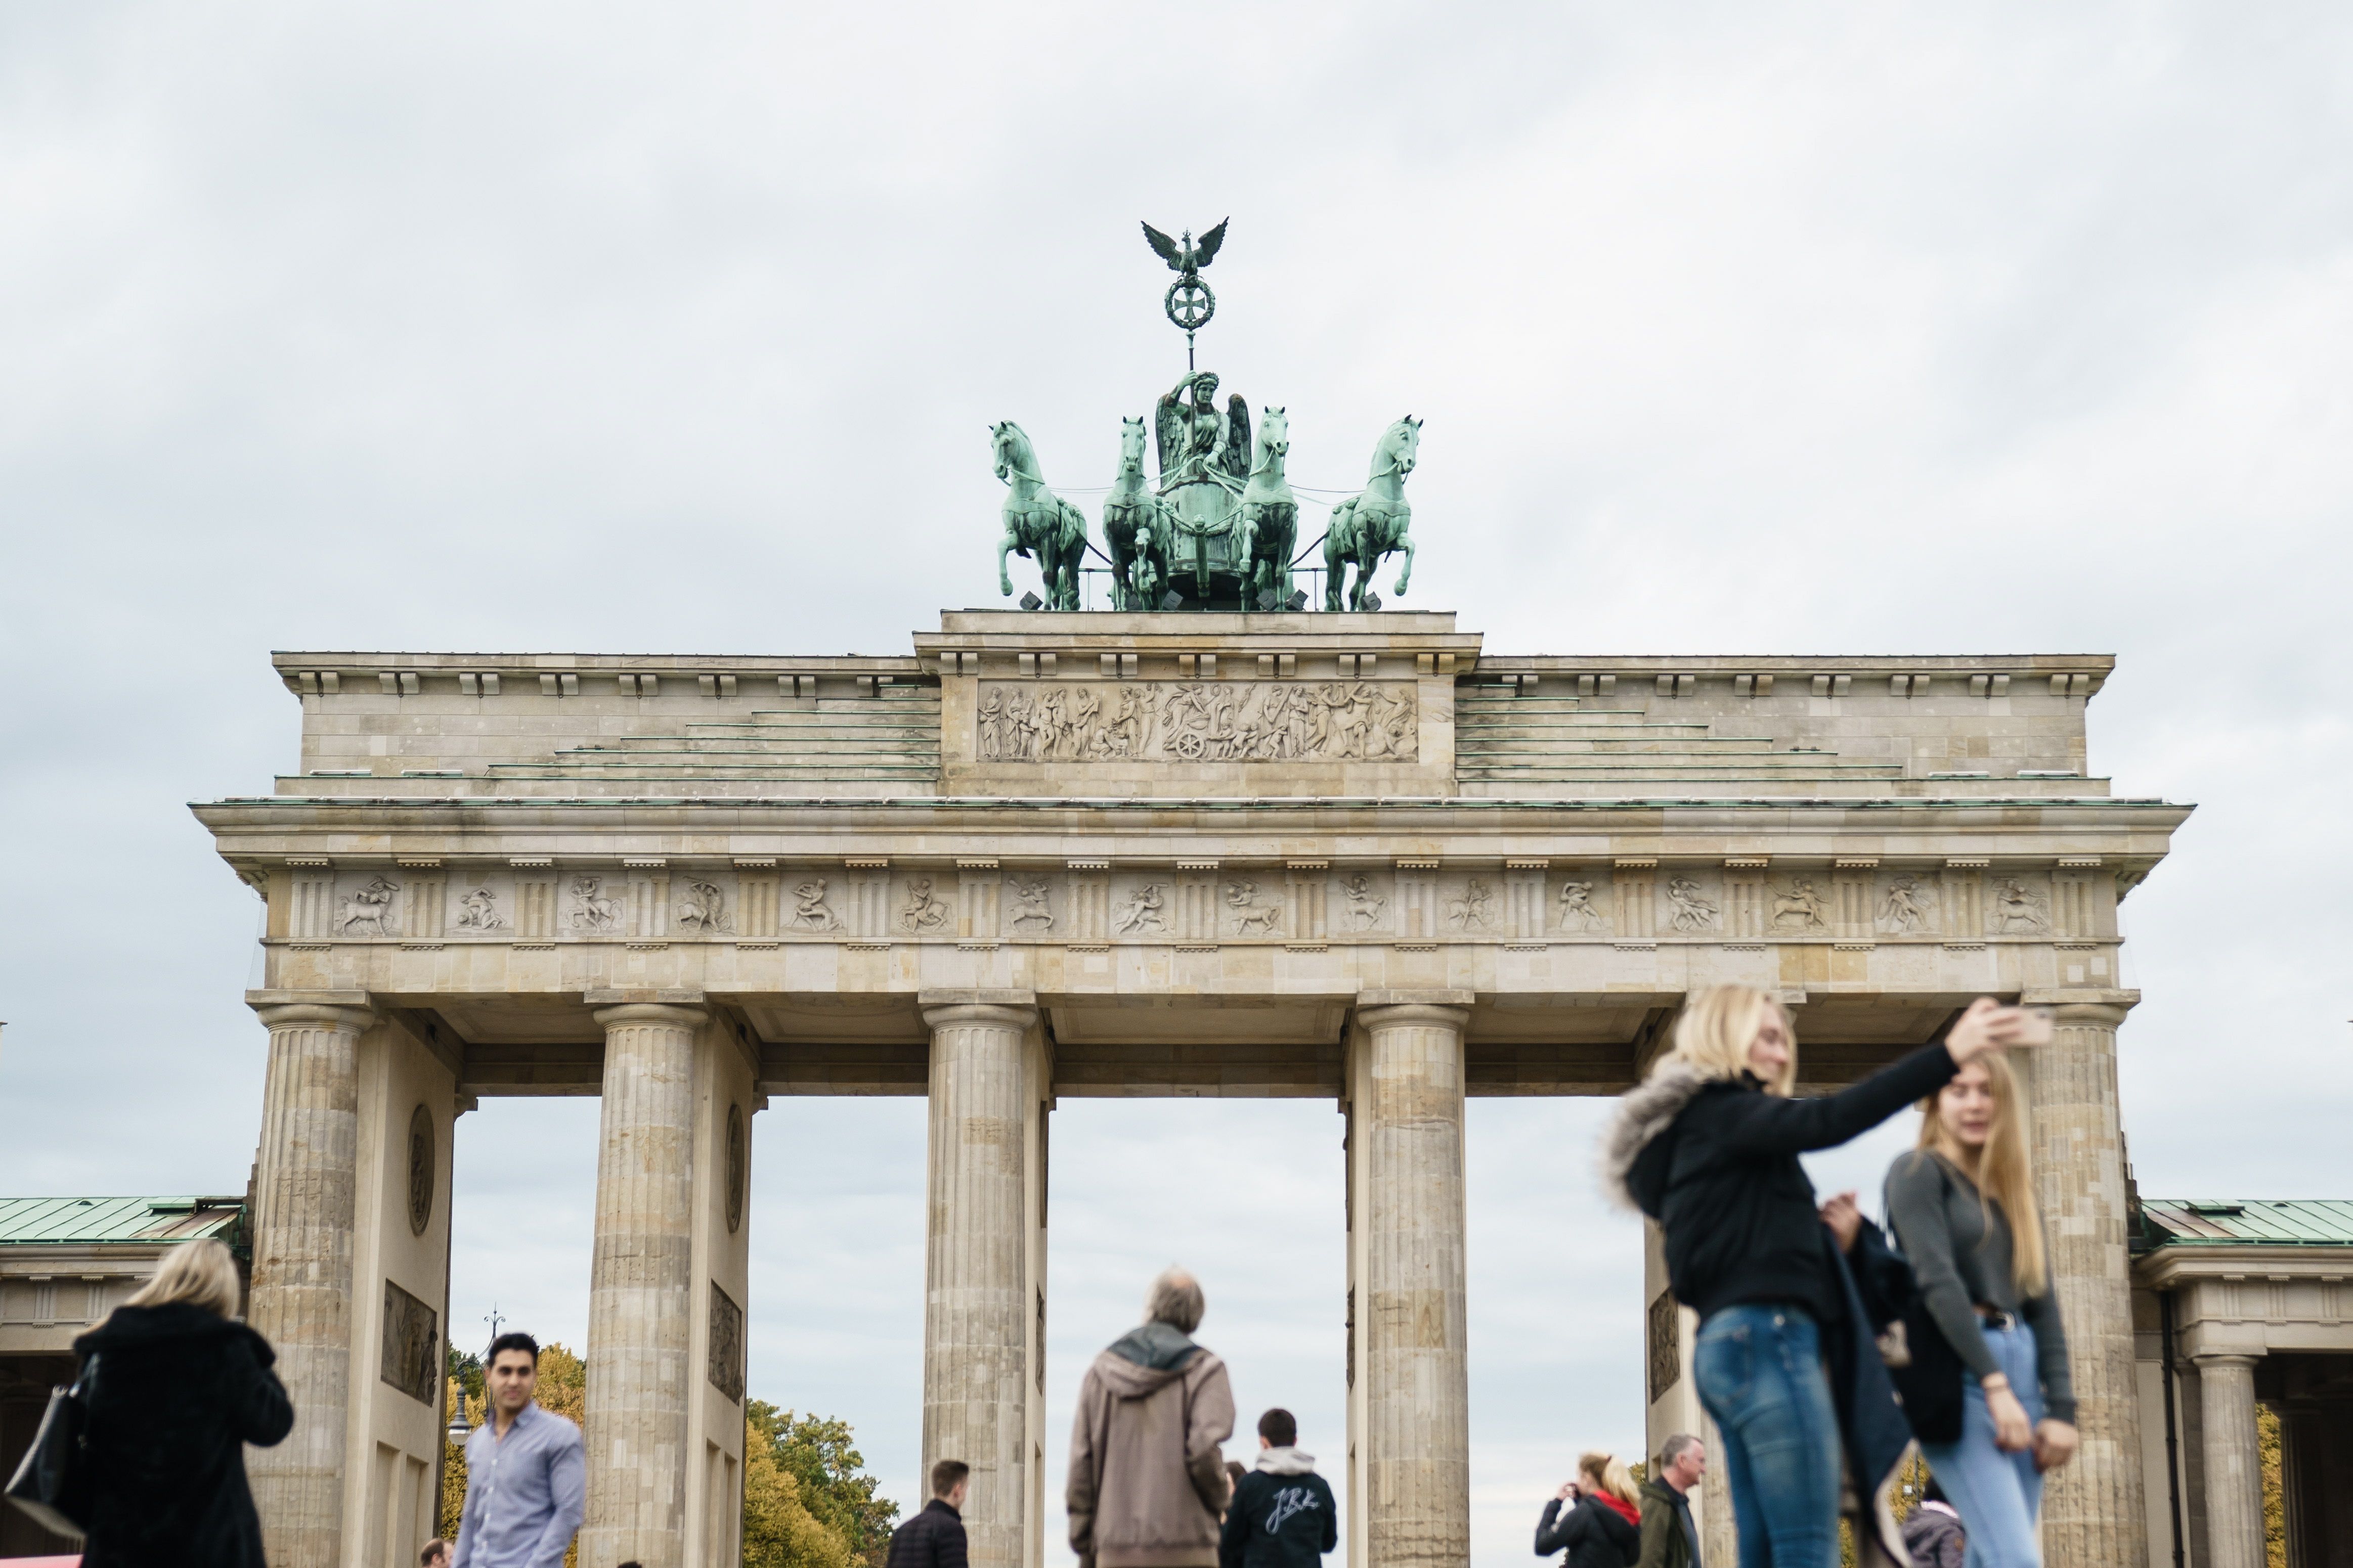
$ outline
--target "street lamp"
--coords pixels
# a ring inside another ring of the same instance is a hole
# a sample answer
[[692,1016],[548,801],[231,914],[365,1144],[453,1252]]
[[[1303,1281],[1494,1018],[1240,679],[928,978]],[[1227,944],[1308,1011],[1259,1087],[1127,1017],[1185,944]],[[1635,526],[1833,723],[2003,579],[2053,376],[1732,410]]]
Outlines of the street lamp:
[[458,1394],[454,1410],[447,1432],[448,1442],[463,1449],[471,1429],[466,1416],[464,1394],[461,1389]]

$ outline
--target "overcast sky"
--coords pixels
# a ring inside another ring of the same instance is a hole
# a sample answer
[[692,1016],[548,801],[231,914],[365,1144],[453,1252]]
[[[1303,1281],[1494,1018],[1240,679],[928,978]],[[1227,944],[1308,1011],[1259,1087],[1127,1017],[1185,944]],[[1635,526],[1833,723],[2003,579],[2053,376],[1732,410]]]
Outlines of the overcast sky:
[[[2155,1195],[2351,1195],[2348,588],[2353,581],[2353,22],[2341,5],[1030,6],[827,7],[97,5],[0,12],[0,1193],[236,1192],[254,1154],[265,1037],[244,1005],[259,905],[214,857],[185,802],[261,791],[295,760],[299,710],[268,668],[270,648],[901,653],[943,606],[996,604],[987,423],[1021,421],[1058,484],[1107,483],[1118,431],[1184,368],[1136,220],[1197,230],[1231,215],[1203,358],[1253,403],[1289,405],[1296,481],[1352,487],[1388,420],[1423,416],[1411,607],[1452,609],[1497,652],[2115,653],[2118,673],[2091,706],[2093,763],[2123,794],[2198,803],[2172,857],[2124,908],[2141,1002],[2121,1041],[2131,1156]],[[1056,1119],[1050,1428],[1064,1431],[1080,1373],[1172,1254],[1199,1268],[1246,1414],[1284,1401],[1336,1470],[1342,1443],[1340,1123],[1328,1103],[1065,1102]],[[1472,1467],[1481,1568],[1521,1561],[1539,1501],[1587,1445],[1639,1451],[1639,1249],[1587,1177],[1597,1102],[1472,1106]],[[920,1102],[796,1100],[758,1118],[752,1391],[851,1420],[892,1496],[915,1496],[923,1136]],[[460,1123],[453,1321],[463,1337],[490,1310],[577,1344],[585,1325],[595,1104],[495,1101]],[[1874,1186],[1878,1146],[1832,1168]]]

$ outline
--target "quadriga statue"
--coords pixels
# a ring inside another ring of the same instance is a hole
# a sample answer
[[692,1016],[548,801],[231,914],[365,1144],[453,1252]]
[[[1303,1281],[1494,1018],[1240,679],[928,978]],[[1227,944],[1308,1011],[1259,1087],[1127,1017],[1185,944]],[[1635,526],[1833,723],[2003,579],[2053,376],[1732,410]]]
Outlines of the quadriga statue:
[[1407,593],[1415,551],[1409,534],[1411,510],[1403,494],[1404,481],[1417,464],[1420,420],[1409,415],[1389,426],[1374,452],[1366,489],[1335,507],[1324,543],[1326,611],[1339,611],[1343,606],[1343,578],[1353,563],[1356,574],[1345,596],[1347,609],[1363,610],[1377,569],[1388,553],[1402,552],[1406,559],[1393,591],[1401,597]]
[[1009,485],[1001,512],[1005,531],[999,548],[1000,592],[1008,597],[1014,590],[1007,569],[1008,557],[1014,552],[1036,559],[1040,568],[1046,608],[1058,611],[1080,609],[1081,566],[1088,542],[1084,514],[1046,487],[1031,441],[1018,425],[1009,421],[991,426],[997,477]]

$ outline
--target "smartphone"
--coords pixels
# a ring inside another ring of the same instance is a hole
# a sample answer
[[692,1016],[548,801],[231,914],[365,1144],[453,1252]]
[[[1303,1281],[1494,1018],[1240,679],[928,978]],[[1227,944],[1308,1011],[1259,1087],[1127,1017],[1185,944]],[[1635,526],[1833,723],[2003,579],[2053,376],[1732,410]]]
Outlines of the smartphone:
[[2023,1047],[2048,1046],[2053,1037],[2055,1016],[2051,1008],[2040,1006],[2022,1006],[2018,1009],[2021,1016],[2021,1031],[2013,1044]]

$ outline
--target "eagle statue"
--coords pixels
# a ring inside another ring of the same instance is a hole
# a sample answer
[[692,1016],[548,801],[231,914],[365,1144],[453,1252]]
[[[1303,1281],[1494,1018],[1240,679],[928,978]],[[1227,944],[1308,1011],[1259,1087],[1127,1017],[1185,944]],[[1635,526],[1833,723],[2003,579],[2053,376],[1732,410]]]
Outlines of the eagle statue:
[[1197,243],[1187,230],[1181,239],[1173,239],[1146,222],[1141,225],[1149,246],[1165,260],[1172,270],[1187,279],[1197,276],[1199,270],[1211,263],[1222,244],[1229,219],[1222,219],[1219,224],[1205,233]]

